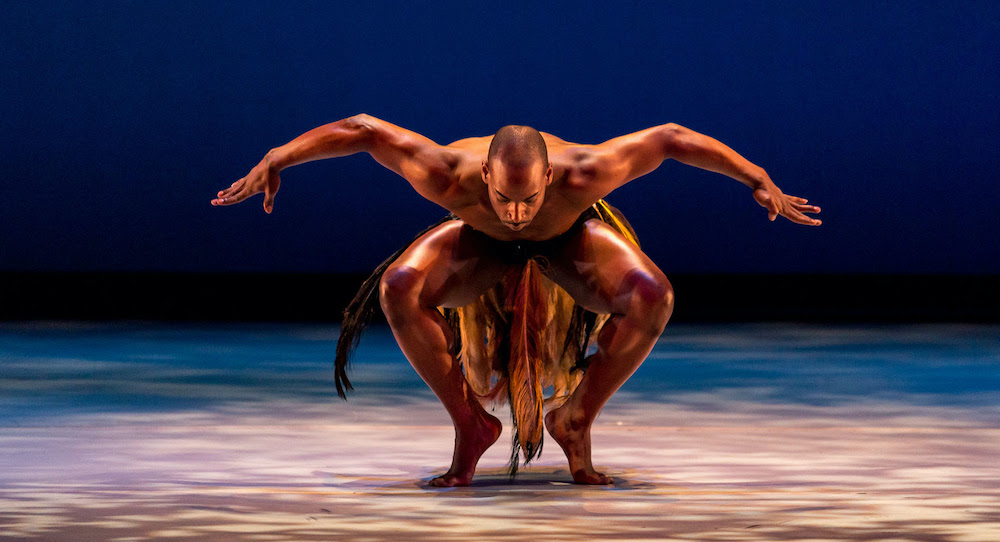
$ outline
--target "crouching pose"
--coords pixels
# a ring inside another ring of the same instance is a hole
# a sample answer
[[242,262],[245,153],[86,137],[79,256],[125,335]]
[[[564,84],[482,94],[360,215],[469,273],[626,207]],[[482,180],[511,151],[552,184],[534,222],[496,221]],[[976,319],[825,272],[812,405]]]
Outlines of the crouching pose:
[[[746,184],[772,221],[779,215],[800,224],[819,225],[820,221],[805,215],[821,211],[804,199],[783,194],[764,171],[719,141],[674,124],[665,124],[593,145],[574,144],[526,126],[504,126],[493,136],[469,138],[444,145],[374,117],[362,114],[316,128],[273,150],[243,178],[218,193],[212,205],[231,205],[263,191],[265,212],[271,213],[282,169],[309,161],[364,152],[408,181],[418,194],[451,212],[449,217],[426,231],[384,263],[348,309],[347,319],[356,321],[374,298],[380,303],[402,352],[449,412],[457,434],[449,472],[430,481],[433,486],[469,485],[481,455],[499,438],[502,423],[483,408],[483,401],[500,398],[510,401],[515,425],[515,455],[520,447],[526,462],[540,451],[544,427],[565,453],[575,483],[610,484],[612,479],[594,469],[591,458],[591,427],[602,407],[643,362],[664,329],[673,309],[673,290],[664,274],[640,249],[627,221],[601,199],[618,187],[654,170],[667,158],[726,175]],[[356,338],[342,335],[338,351],[337,391],[351,388],[344,369],[347,351]],[[556,391],[543,417],[542,387],[552,385]],[[596,351],[586,356],[591,338],[596,337]]]

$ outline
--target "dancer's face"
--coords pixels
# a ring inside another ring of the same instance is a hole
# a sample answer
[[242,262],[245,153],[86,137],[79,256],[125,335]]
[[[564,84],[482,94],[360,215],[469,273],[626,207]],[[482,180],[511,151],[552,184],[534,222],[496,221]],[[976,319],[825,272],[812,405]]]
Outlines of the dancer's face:
[[513,231],[519,231],[525,228],[535,217],[544,199],[546,187],[552,182],[552,168],[539,159],[527,166],[510,167],[499,160],[483,164],[483,179],[487,186],[490,201],[501,222]]

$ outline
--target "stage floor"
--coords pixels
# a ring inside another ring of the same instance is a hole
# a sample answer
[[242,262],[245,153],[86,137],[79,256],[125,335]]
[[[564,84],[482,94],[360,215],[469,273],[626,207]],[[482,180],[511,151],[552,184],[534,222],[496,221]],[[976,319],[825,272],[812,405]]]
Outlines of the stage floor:
[[[336,327],[314,325],[0,323],[0,540],[429,540],[847,540],[996,541],[1000,533],[1000,327],[955,325],[826,326],[780,324],[669,326],[652,355],[608,405],[593,430],[595,464],[617,479],[613,487],[572,486],[559,446],[548,440],[541,458],[508,484],[509,430],[483,458],[472,487],[434,490],[425,481],[447,469],[454,437],[447,415],[403,358],[387,329],[377,328],[365,337],[355,359],[353,378],[357,391],[344,403],[333,392],[332,363]],[[496,414],[509,426],[507,410]]]

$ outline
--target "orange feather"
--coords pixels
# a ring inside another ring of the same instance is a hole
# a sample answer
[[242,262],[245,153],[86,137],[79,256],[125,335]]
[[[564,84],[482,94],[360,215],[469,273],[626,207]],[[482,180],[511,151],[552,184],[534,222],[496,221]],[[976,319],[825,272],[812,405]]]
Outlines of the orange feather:
[[547,301],[544,297],[540,281],[542,274],[535,259],[530,259],[523,268],[516,284],[509,293],[506,305],[511,312],[510,351],[507,375],[509,380],[507,387],[515,425],[515,437],[521,449],[526,464],[541,453],[544,433],[543,408],[542,369],[545,363],[543,357],[547,354],[546,341],[544,335],[547,322]]

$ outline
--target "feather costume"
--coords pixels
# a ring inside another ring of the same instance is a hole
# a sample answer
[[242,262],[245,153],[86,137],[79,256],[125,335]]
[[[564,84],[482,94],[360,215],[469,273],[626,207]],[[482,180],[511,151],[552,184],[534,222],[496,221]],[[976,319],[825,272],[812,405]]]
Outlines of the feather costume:
[[[523,244],[512,243],[516,248],[516,264],[505,277],[473,303],[456,309],[439,308],[453,330],[455,354],[462,365],[467,382],[483,403],[510,403],[514,430],[510,468],[510,477],[516,476],[521,454],[526,464],[541,453],[544,433],[543,410],[561,405],[575,389],[586,369],[588,348],[609,316],[587,311],[575,303],[568,293],[545,276],[547,261],[542,249],[522,249]],[[347,375],[349,358],[378,304],[379,283],[386,269],[418,238],[439,225],[456,218],[452,214],[426,229],[382,263],[364,283],[345,311],[335,359],[335,382],[338,394],[346,400],[346,390],[354,390]],[[590,219],[600,219],[638,246],[635,233],[620,211],[600,200],[580,216],[579,224]],[[543,398],[543,390],[552,386],[551,397]]]

